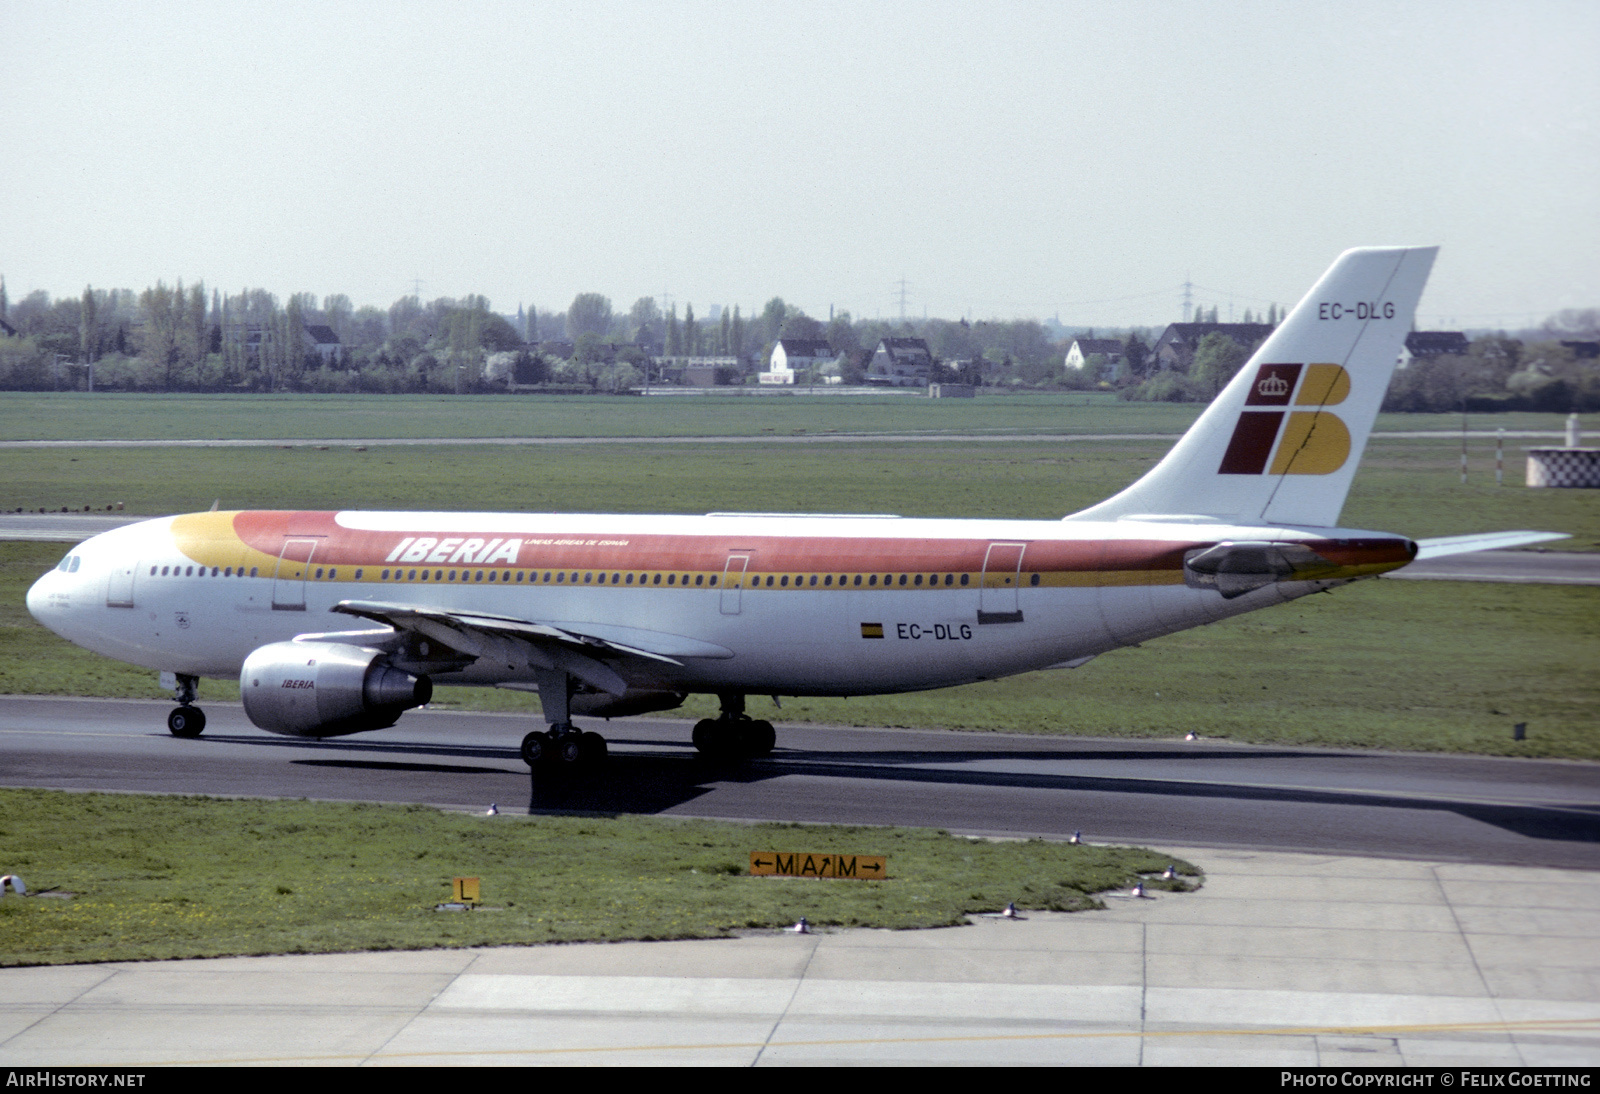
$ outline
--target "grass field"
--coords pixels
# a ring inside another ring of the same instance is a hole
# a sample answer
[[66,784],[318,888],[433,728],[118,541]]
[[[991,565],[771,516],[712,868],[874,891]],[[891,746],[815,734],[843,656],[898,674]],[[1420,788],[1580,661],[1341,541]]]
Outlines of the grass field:
[[[0,393],[0,439],[372,438],[728,436],[805,433],[1181,433],[1199,414],[1199,404],[1124,403],[1109,393],[1061,392],[988,393],[971,400],[934,400],[912,395],[866,394],[831,395],[749,394],[731,388],[714,394],[638,398],[595,396],[447,396],[187,395]],[[1515,413],[1470,416],[1469,428],[1561,431],[1565,419],[1556,414]],[[1462,421],[1456,414],[1381,414],[1378,430],[1458,431]]]
[[[633,818],[491,817],[446,814],[424,807],[81,794],[0,789],[0,843],[8,848],[7,867],[44,896],[0,898],[0,965],[529,944],[555,942],[724,937],[739,931],[788,927],[803,915],[815,926],[933,927],[963,923],[968,913],[997,911],[1013,900],[1021,908],[1070,911],[1099,906],[1093,895],[1177,865],[1180,880],[1147,879],[1147,887],[1182,891],[1199,883],[1195,867],[1149,851],[1056,843],[975,841],[929,830],[726,823]],[[888,855],[887,881],[751,878],[747,868],[753,851]],[[484,908],[472,914],[435,913],[457,875],[481,879]]]

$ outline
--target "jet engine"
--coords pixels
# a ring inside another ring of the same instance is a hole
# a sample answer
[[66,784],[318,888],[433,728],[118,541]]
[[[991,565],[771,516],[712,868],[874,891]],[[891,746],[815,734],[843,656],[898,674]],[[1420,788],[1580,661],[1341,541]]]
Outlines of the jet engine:
[[432,697],[432,681],[427,675],[416,676],[391,666],[384,651],[336,643],[287,641],[269,644],[253,651],[243,664],[240,677],[241,696],[247,715],[256,726],[274,733],[304,737],[323,738],[383,728],[394,724],[405,710],[426,704]]

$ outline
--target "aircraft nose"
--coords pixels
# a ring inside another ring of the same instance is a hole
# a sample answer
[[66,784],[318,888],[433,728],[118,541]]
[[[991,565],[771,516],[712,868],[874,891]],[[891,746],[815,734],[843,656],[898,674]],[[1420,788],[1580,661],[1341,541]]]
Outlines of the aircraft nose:
[[48,587],[54,578],[54,570],[39,578],[29,589],[26,595],[25,602],[28,611],[33,618],[40,623],[48,626]]

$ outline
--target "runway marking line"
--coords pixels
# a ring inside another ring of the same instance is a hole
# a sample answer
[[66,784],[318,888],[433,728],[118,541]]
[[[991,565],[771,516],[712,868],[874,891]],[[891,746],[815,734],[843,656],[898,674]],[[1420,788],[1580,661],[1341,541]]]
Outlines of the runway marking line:
[[1348,1035],[1391,1036],[1400,1034],[1477,1032],[1512,1033],[1579,1031],[1600,1031],[1600,1017],[1584,1019],[1556,1019],[1515,1022],[1478,1022],[1390,1025],[1179,1030],[1140,1030],[884,1038],[813,1039],[763,1042],[721,1042],[520,1049],[469,1050],[200,1059],[141,1062],[136,1066],[194,1066],[198,1065],[312,1063],[352,1060],[392,1060],[437,1058],[543,1056],[589,1053],[785,1048],[876,1045],[1039,1041],[1108,1038],[1174,1038]]

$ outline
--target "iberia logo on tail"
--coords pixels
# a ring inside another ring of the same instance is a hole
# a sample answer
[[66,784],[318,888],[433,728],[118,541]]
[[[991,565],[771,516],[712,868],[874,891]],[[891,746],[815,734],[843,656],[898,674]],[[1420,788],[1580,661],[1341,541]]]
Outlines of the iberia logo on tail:
[[[1225,475],[1294,474],[1322,475],[1332,473],[1344,465],[1351,452],[1351,436],[1344,422],[1328,408],[1343,403],[1350,391],[1350,375],[1338,364],[1273,363],[1260,365],[1218,472]],[[1309,408],[1302,410],[1253,409],[1291,406]]]

